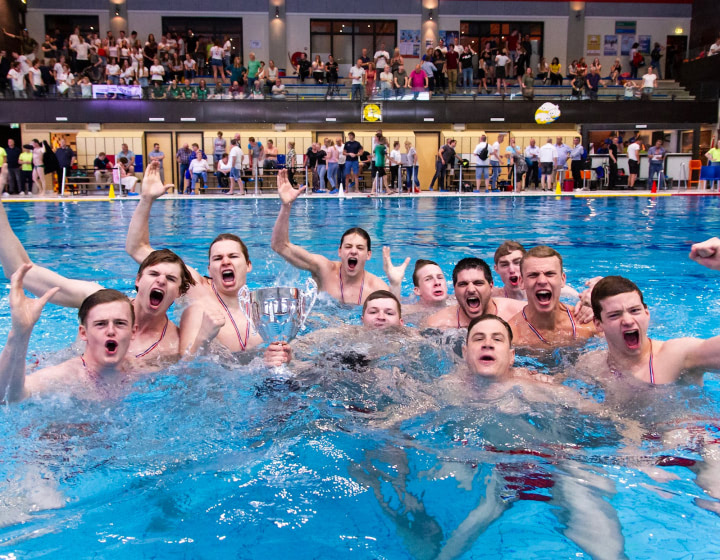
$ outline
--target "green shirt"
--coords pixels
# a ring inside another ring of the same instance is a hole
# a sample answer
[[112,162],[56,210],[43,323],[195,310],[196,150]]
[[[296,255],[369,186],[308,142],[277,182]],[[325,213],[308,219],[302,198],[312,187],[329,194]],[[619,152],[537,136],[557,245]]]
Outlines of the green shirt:
[[156,86],[152,88],[152,97],[157,99],[163,97],[165,93],[165,90],[163,86]]
[[197,99],[200,100],[206,100],[210,91],[207,88],[203,89],[198,87],[197,92]]
[[175,87],[169,87],[167,91],[167,97],[171,99],[176,99],[181,96],[183,92],[182,89]]
[[192,99],[193,91],[194,93],[194,88],[191,86],[187,86],[183,88],[182,87],[182,92],[184,95],[186,99]]
[[260,61],[255,60],[253,61],[249,61],[248,64],[248,74],[247,74],[249,78],[256,78],[258,73],[258,70],[260,66]]
[[19,156],[18,160],[21,166],[21,171],[32,171],[33,167],[32,163],[33,155],[31,152],[27,152],[23,151]]
[[385,157],[387,152],[386,148],[384,144],[377,144],[374,149],[375,157],[375,167],[385,167]]
[[709,161],[714,162],[720,162],[720,148],[716,147],[714,147],[708,151],[708,157]]

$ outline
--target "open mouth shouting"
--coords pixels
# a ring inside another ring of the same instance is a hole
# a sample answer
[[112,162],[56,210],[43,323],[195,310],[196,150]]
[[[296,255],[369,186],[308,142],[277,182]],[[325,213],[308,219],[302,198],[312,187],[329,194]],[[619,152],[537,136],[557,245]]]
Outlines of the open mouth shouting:
[[105,342],[105,347],[107,354],[111,355],[115,355],[117,351],[119,345],[117,341],[110,339]]
[[354,271],[357,268],[358,264],[358,259],[355,257],[349,257],[347,262],[347,266],[350,271]]
[[512,275],[508,277],[508,281],[511,286],[515,288],[516,287],[518,287],[520,281],[520,277],[517,275]]
[[156,309],[159,307],[163,300],[165,294],[161,289],[155,288],[151,290],[149,298],[150,308]]
[[470,295],[465,298],[466,308],[468,313],[473,315],[473,316],[481,314],[483,310],[482,302],[480,298],[476,295]]
[[552,292],[549,290],[539,290],[535,293],[535,297],[539,304],[544,305],[550,305],[552,298]]
[[229,287],[235,285],[235,273],[233,269],[226,269],[221,272],[221,277],[223,286]]
[[494,364],[496,361],[496,359],[494,355],[490,353],[483,353],[485,354],[481,354],[478,358],[478,363],[482,365],[486,365],[486,366]]
[[640,346],[640,334],[638,329],[631,329],[623,332],[623,338],[628,349],[638,349]]

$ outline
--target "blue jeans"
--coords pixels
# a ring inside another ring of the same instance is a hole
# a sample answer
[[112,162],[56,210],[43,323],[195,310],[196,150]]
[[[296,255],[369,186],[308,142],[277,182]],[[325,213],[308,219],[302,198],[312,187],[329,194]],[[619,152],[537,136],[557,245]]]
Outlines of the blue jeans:
[[203,183],[206,187],[208,181],[207,176],[207,172],[202,172],[198,173],[193,173],[192,178],[191,188],[191,192],[195,192],[195,185],[198,180],[202,177]]
[[336,162],[328,162],[327,167],[327,176],[333,190],[337,188],[338,183],[337,179],[337,175],[339,167],[339,164]]
[[325,190],[326,171],[327,169],[326,165],[322,165],[318,164],[316,170],[317,174],[318,172],[320,190]]
[[396,88],[395,91],[395,96],[400,99],[401,98],[405,95],[405,88]]
[[354,100],[358,100],[362,101],[363,97],[363,88],[364,90],[363,84],[352,84],[351,93],[351,99]]
[[464,68],[462,71],[462,82],[464,88],[473,88],[473,68],[471,67],[469,68]]
[[418,175],[418,166],[416,165],[414,166],[405,166],[406,176],[406,181],[405,183],[406,189],[411,190],[411,184],[414,178],[414,184],[416,188],[420,186]]
[[176,190],[180,194],[184,194],[185,177],[189,167],[189,164],[180,163],[179,165],[180,171],[178,184]]
[[[658,180],[658,188],[661,189],[664,187],[665,183],[663,166],[663,162],[652,162],[652,160],[649,164],[649,170],[648,181],[651,186],[653,180]],[[660,175],[658,178],[658,173]]]
[[661,70],[660,61],[651,61],[650,65],[654,70],[657,75],[657,80],[663,80]]
[[496,188],[497,182],[499,175],[500,165],[499,161],[490,160],[492,170],[492,174],[490,180],[492,190]]

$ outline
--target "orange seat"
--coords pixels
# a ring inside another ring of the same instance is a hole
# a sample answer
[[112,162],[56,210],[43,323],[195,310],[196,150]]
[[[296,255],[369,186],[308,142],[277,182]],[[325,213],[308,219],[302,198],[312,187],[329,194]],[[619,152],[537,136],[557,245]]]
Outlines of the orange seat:
[[[690,160],[689,167],[688,188],[692,188],[693,182],[699,186],[700,178],[700,173],[702,166],[702,160]],[[693,179],[693,174],[694,170],[698,172],[697,179]]]

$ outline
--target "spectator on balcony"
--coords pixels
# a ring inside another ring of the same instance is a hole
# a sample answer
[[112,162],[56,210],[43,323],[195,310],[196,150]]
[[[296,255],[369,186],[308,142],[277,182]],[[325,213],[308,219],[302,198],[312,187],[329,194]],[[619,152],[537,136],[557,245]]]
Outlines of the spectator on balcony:
[[590,68],[591,72],[593,68],[597,69],[597,73],[601,76],[602,76],[602,65],[599,59],[600,58],[595,57],[590,66]]
[[189,100],[195,98],[195,90],[191,84],[190,79],[186,78],[181,89],[182,94],[182,98]]
[[190,53],[186,53],[185,58],[183,62],[184,72],[184,78],[186,79],[193,80],[196,75],[197,62],[193,59]]
[[15,98],[27,98],[26,85],[26,78],[25,74],[22,70],[19,62],[16,61],[11,64],[11,68],[7,75],[7,77],[10,81],[12,85],[13,94]]
[[650,54],[651,62],[650,66],[654,69],[655,74],[656,74],[658,79],[662,79],[660,60],[663,56],[662,51],[665,49],[656,41],[652,50]]
[[441,92],[446,89],[446,65],[447,61],[446,54],[439,49],[435,49],[431,61],[435,68],[433,72],[433,80],[430,84],[430,92],[436,91]]
[[410,86],[412,90],[414,99],[418,98],[420,92],[428,90],[429,79],[427,73],[422,68],[420,64],[417,64],[415,68],[411,73],[408,80]]
[[35,58],[29,70],[28,77],[30,88],[34,97],[44,97],[45,89],[42,79],[42,73],[40,69],[40,60]]
[[171,55],[170,63],[170,67],[172,79],[177,80],[182,80],[184,76],[184,63],[176,52]]
[[361,56],[359,57],[362,61],[362,66],[366,73],[369,68],[369,64],[374,61],[369,56],[367,48],[363,48],[361,51]]
[[619,58],[616,58],[610,70],[610,79],[614,85],[622,85],[621,82],[622,67]]
[[645,65],[644,58],[639,50],[639,43],[635,42],[632,46],[629,57],[630,61],[631,73],[631,78],[636,79],[638,78],[638,72],[639,68]]
[[241,88],[245,83],[245,79],[247,74],[247,70],[242,64],[241,56],[236,56],[230,69],[230,81],[233,85],[236,81]]
[[3,28],[3,31],[6,36],[20,41],[21,45],[21,49],[20,50],[21,54],[31,61],[35,59],[38,46],[37,41],[30,36],[27,29],[23,29],[20,35],[15,35],[8,32]]
[[64,97],[69,97],[73,86],[75,83],[74,77],[67,63],[62,63],[60,74],[56,74],[57,90],[60,95]]
[[148,40],[145,44],[143,48],[143,65],[149,69],[153,65],[156,58],[158,54],[158,45],[155,40],[154,34],[150,33],[148,36]]
[[708,56],[720,55],[720,37],[719,35],[715,42],[709,47],[708,52]]
[[333,56],[334,55],[328,55],[328,61],[325,67],[328,86],[326,93],[326,97],[330,97],[340,92],[337,84],[339,76],[338,75],[338,65]]
[[225,34],[223,41],[223,66],[225,72],[230,68],[231,63],[232,51],[232,42],[229,35]]
[[183,95],[182,89],[178,85],[178,80],[173,80],[168,87],[166,94],[167,99],[173,100],[182,99]]
[[363,65],[362,58],[358,58],[355,66],[350,69],[350,77],[352,82],[351,97],[354,100],[358,100],[362,101],[366,73]]
[[112,84],[117,85],[121,76],[121,69],[117,62],[117,58],[111,58],[109,63],[105,69],[107,78]]
[[265,95],[262,86],[262,81],[256,80],[253,85],[253,89],[250,93],[250,97],[253,99],[264,99]]
[[392,58],[390,60],[390,64],[392,73],[395,74],[398,70],[401,65],[404,65],[404,60],[400,53],[399,48],[395,48]]
[[456,88],[458,80],[459,58],[459,53],[453,48],[448,48],[448,51],[446,55],[446,70],[448,85],[448,90],[450,94],[456,93]]
[[134,80],[136,76],[136,72],[134,68],[130,66],[127,60],[123,62],[123,65],[120,71],[119,78],[124,79],[126,83],[130,83]]
[[398,69],[393,75],[393,84],[395,91],[395,95],[397,99],[402,99],[405,93],[405,89],[409,87],[409,77],[405,69],[404,64],[401,63],[398,68]]
[[244,98],[243,87],[236,81],[234,81],[228,90],[233,100],[240,99]]
[[162,99],[166,99],[166,93],[164,85],[160,82],[153,82],[153,86],[152,86],[150,94],[152,99],[157,100]]
[[314,57],[311,67],[312,71],[312,76],[316,84],[320,84],[324,83],[325,77],[325,65],[322,60],[319,54]]
[[224,94],[225,96],[226,91],[221,80],[218,79],[215,83],[214,88],[214,90],[212,96],[215,99],[223,99]]
[[284,85],[279,77],[277,77],[274,84],[271,89],[273,99],[284,100],[286,97],[286,89]]
[[389,99],[392,93],[394,84],[394,77],[391,71],[390,65],[386,65],[383,69],[380,75],[380,85],[379,92],[381,97],[385,100]]
[[477,55],[476,54],[469,45],[464,45],[462,53],[459,54],[459,59],[461,74],[461,85],[464,89],[465,93],[469,93],[473,88],[474,84],[473,67],[473,55]]
[[275,84],[279,76],[279,70],[272,59],[268,61],[268,64],[264,71],[265,86],[266,86],[268,92],[272,92],[272,88]]
[[78,43],[74,47],[75,58],[76,72],[79,73],[83,71],[89,64],[89,54],[90,44],[86,42],[84,38],[80,35]]
[[568,72],[567,77],[571,82],[576,77],[578,73],[577,68],[577,60],[573,59],[568,68]]
[[562,67],[559,61],[558,57],[554,57],[551,62],[549,69],[550,73],[550,84],[553,86],[561,86],[563,81],[563,77],[561,72]]
[[295,69],[299,77],[301,83],[305,82],[305,79],[309,77],[310,71],[312,64],[307,58],[307,55],[304,51],[301,55],[297,65]]
[[261,64],[260,61],[256,61],[256,56],[254,52],[250,52],[249,57],[248,67],[247,74],[247,80],[249,89],[252,93],[255,89],[254,84],[257,79]]
[[205,79],[201,79],[197,88],[194,94],[195,99],[203,101],[208,99],[210,95],[210,91],[208,87]]
[[390,58],[390,53],[386,50],[385,43],[381,42],[378,49],[373,56],[375,68],[381,73],[384,68],[389,64]]
[[521,86],[522,95],[525,100],[533,100],[534,96],[534,85],[535,79],[532,73],[532,68],[528,67],[524,76],[522,77]]
[[[493,83],[494,75],[494,67],[495,59],[493,55],[491,43],[490,42],[486,42],[482,51],[479,57],[479,73],[485,74],[481,78],[481,80],[485,80],[490,79],[491,83]],[[487,81],[483,82],[485,91],[487,94]]]
[[151,82],[153,86],[160,85],[164,84],[165,68],[160,64],[160,60],[156,57],[153,62],[153,65],[149,68],[149,72],[151,77]]
[[538,63],[538,71],[536,77],[538,80],[542,80],[543,85],[545,85],[549,77],[550,72],[550,68],[545,58],[541,57]]
[[598,100],[599,85],[602,83],[597,68],[593,68],[589,74],[586,79],[586,84],[588,95],[591,100]]
[[371,98],[375,89],[375,86],[377,74],[373,61],[368,63],[368,68],[365,75],[365,95],[367,99]]
[[496,86],[497,88],[496,95],[500,95],[500,89],[502,85],[504,94],[507,95],[507,84],[506,77],[507,67],[510,61],[506,49],[502,49],[495,59],[496,65]]
[[581,57],[578,62],[577,65],[576,69],[577,71],[577,75],[583,78],[587,75],[588,68],[586,63],[584,57]]
[[[425,73],[427,80],[426,78],[424,89],[432,94],[435,89],[435,76],[437,72],[437,69],[435,65],[432,61],[431,56],[425,55],[422,62],[421,67],[422,71]],[[415,93],[415,86],[413,86],[414,91]],[[414,97],[417,98],[417,95]]]
[[197,63],[197,75],[204,75],[207,61],[207,52],[208,40],[204,37],[202,35],[198,35],[195,50],[193,54],[195,59]]
[[656,85],[657,77],[652,66],[649,66],[646,73],[642,78],[642,91],[641,98],[645,100],[652,100],[652,95]]
[[54,40],[49,34],[46,34],[44,42],[41,44],[40,49],[42,53],[43,58],[47,59],[56,58],[57,56],[57,51]]
[[215,40],[210,49],[210,63],[213,74],[213,80],[215,81],[223,78],[223,71],[224,65],[223,61],[224,55],[224,51],[219,41]]

